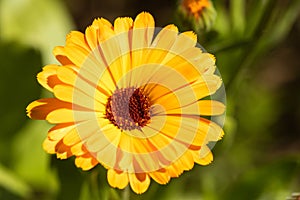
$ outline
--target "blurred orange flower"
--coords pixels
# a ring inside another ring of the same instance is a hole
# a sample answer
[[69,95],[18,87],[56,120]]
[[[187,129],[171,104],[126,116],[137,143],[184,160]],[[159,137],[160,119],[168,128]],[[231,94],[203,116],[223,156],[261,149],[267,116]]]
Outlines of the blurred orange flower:
[[223,130],[218,124],[209,120],[209,116],[220,115],[224,113],[225,107],[223,103],[207,98],[218,90],[222,84],[221,78],[215,74],[215,57],[196,46],[197,40],[196,35],[192,32],[179,33],[177,27],[173,25],[169,25],[160,30],[155,29],[155,23],[153,17],[148,13],[142,12],[134,20],[127,17],[115,19],[114,25],[102,18],[94,20],[93,24],[87,28],[84,34],[76,31],[71,32],[67,37],[65,46],[59,46],[54,49],[54,54],[61,65],[46,65],[37,77],[40,84],[54,94],[55,97],[42,99],[32,102],[27,108],[28,116],[33,119],[46,120],[55,126],[49,130],[48,135],[42,146],[48,153],[56,154],[58,158],[65,159],[74,155],[76,166],[88,171],[99,163],[108,170],[107,175],[108,183],[113,187],[123,189],[129,184],[134,192],[141,193],[146,191],[152,179],[161,184],[167,184],[172,177],[177,177],[185,170],[190,170],[195,163],[203,165],[209,164],[213,158],[212,154],[207,144],[212,141],[218,141],[223,135]]
[[180,6],[179,7],[179,11],[183,16],[183,18],[185,18],[189,20],[196,31],[205,30],[209,30],[211,27],[216,17],[216,12],[214,8],[213,3],[209,0],[183,0]]

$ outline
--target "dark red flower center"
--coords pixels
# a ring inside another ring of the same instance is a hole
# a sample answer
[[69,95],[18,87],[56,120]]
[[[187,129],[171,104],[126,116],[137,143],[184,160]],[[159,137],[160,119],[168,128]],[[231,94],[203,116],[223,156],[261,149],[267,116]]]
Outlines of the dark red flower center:
[[106,118],[110,120],[114,125],[123,130],[127,130],[140,129],[150,122],[151,117],[150,116],[150,109],[151,105],[148,97],[142,89],[140,88],[129,87],[129,88],[116,89],[112,96],[109,97],[106,104]]

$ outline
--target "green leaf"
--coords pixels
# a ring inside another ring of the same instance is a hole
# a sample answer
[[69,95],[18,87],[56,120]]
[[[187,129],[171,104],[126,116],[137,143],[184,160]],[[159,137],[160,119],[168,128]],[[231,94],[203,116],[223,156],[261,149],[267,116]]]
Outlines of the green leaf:
[[[0,186],[4,188],[14,194],[20,197],[24,198],[28,198],[31,196],[32,190],[28,184],[14,173],[14,172],[8,169],[1,165],[1,162],[0,165]],[[1,198],[1,194],[0,196]]]
[[232,26],[233,30],[239,37],[244,35],[243,34],[245,29],[246,24],[245,13],[245,0],[234,0],[230,1],[230,10]]
[[52,49],[56,46],[64,44],[66,34],[71,31],[73,24],[71,17],[63,2],[58,0],[28,0],[24,1],[16,0],[2,0],[0,3],[0,28],[1,32],[0,39],[12,41],[17,41],[27,45],[41,50],[44,63],[52,63],[56,61],[52,55]]
[[0,58],[1,62],[0,69],[1,70],[0,77],[0,93],[2,94],[0,100],[0,156],[1,160],[7,164],[9,159],[11,148],[10,144],[14,138],[15,134],[23,125],[27,119],[25,109],[29,102],[39,97],[40,95],[41,89],[37,84],[35,76],[41,65],[41,60],[40,53],[32,49],[12,43],[0,43]]
[[58,186],[56,175],[55,171],[50,169],[50,157],[42,148],[42,141],[46,138],[47,132],[50,126],[44,122],[34,121],[30,121],[26,126],[17,133],[14,139],[12,146],[11,160],[12,160],[11,168],[14,169],[15,173],[33,187],[34,191],[46,196],[52,196],[56,193]]

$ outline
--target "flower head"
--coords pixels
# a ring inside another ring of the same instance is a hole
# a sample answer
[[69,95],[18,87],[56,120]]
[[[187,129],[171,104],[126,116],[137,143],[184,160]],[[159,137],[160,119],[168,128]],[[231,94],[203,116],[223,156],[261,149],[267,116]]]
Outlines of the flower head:
[[206,30],[210,30],[211,27],[216,17],[216,12],[212,3],[210,0],[182,0],[181,4],[179,6],[179,13],[181,13],[183,19],[184,19],[189,22],[196,31]]
[[160,30],[155,29],[154,20],[150,14],[142,12],[133,20],[129,18],[117,18],[113,25],[103,18],[95,20],[92,25],[87,28],[84,34],[76,31],[72,32],[67,36],[66,45],[54,48],[54,54],[61,65],[46,65],[37,77],[40,84],[53,93],[55,97],[37,100],[31,103],[27,108],[28,116],[33,119],[45,120],[56,125],[48,131],[48,135],[42,146],[48,153],[56,154],[58,158],[65,159],[74,155],[76,166],[88,171],[99,163],[107,169],[107,178],[110,186],[122,189],[129,184],[134,192],[141,193],[146,191],[152,179],[161,184],[167,184],[172,177],[177,177],[185,170],[190,170],[195,163],[203,165],[209,164],[213,158],[207,143],[219,140],[223,135],[223,130],[218,124],[210,120],[210,116],[220,115],[224,113],[225,107],[223,103],[207,98],[218,90],[222,84],[221,78],[213,73],[216,69],[214,57],[196,46],[196,37],[194,33],[190,32],[179,33],[176,26],[169,25]]

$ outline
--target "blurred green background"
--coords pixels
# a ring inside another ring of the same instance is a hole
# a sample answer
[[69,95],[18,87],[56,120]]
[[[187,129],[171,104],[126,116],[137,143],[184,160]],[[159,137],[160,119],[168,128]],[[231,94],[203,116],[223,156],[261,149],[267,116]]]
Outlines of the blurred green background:
[[[171,199],[238,200],[284,200],[295,192],[300,192],[300,64],[299,60],[300,44],[300,0],[294,0],[226,0],[213,0],[218,17],[209,32],[202,31],[198,32],[198,42],[217,57],[217,65],[225,83],[227,95],[227,113],[225,127],[225,135],[222,141],[218,142],[213,151],[215,158],[213,163],[205,167],[196,165],[190,172],[185,173],[165,186],[160,186],[153,181],[148,191],[142,195],[136,195],[130,191],[130,199],[148,199],[167,200]],[[80,200],[93,199],[122,199],[122,191],[110,188],[106,181],[106,172],[100,165],[87,173],[77,169],[72,158],[61,161],[43,151],[41,145],[50,127],[46,122],[29,120],[25,114],[25,108],[31,101],[50,95],[36,82],[36,75],[44,65],[56,62],[51,50],[58,45],[64,45],[66,34],[72,30],[84,31],[95,17],[103,17],[112,21],[119,16],[128,16],[135,17],[140,11],[149,11],[155,18],[157,27],[161,27],[171,23],[178,25],[181,31],[193,28],[182,23],[177,12],[178,1],[172,0],[112,0],[106,1],[86,0],[0,0],[0,111],[0,200],[21,199],[27,200],[76,199]]]

